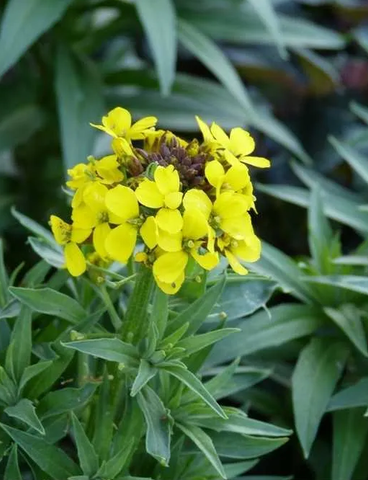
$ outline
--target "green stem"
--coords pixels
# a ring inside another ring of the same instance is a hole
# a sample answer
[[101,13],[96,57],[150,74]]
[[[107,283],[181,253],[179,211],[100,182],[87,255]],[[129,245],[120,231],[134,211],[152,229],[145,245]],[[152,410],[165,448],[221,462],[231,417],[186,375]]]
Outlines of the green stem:
[[137,276],[132,294],[131,294],[128,306],[124,319],[121,331],[121,335],[123,340],[133,344],[137,344],[141,338],[145,336],[147,328],[148,308],[154,285],[154,281],[151,268],[149,269],[143,265],[141,265]]
[[100,289],[100,293],[108,312],[110,316],[111,321],[116,331],[118,331],[121,327],[122,323],[117,312],[116,311],[109,294],[106,289],[105,285],[101,285]]

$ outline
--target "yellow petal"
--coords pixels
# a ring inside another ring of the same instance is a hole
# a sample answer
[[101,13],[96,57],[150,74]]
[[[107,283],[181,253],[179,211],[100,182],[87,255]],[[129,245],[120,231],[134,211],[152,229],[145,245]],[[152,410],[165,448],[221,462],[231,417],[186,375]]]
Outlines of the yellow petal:
[[224,131],[220,126],[213,122],[211,126],[211,132],[216,141],[217,141],[224,147],[229,147],[230,145],[230,140],[226,133]]
[[116,108],[110,111],[107,116],[102,117],[102,122],[103,126],[110,130],[118,136],[124,137],[130,128],[131,126],[131,116],[128,110],[120,107],[116,107]]
[[75,277],[82,275],[86,269],[86,261],[84,256],[82,252],[76,243],[70,242],[65,247],[64,251],[66,266],[70,274]]
[[235,165],[239,163],[239,159],[231,152],[229,150],[225,150],[224,152],[224,156],[227,162],[231,165]]
[[244,275],[248,274],[248,270],[240,264],[240,263],[237,259],[229,250],[225,250],[225,254],[227,259],[228,259],[229,263],[232,268],[234,272],[240,275]]
[[93,244],[96,251],[100,256],[102,258],[106,258],[108,255],[105,246],[106,239],[109,234],[111,230],[111,229],[108,223],[103,223],[95,227],[93,234]]
[[204,215],[207,220],[212,210],[212,203],[208,196],[203,191],[195,189],[190,189],[192,190],[187,191],[184,196],[183,203],[185,209],[196,209],[201,211]]
[[164,204],[164,197],[158,188],[155,182],[147,179],[144,179],[139,185],[135,191],[135,194],[138,200],[141,204],[150,208],[161,208]]
[[223,219],[220,226],[222,230],[228,234],[233,238],[241,240],[245,239],[251,235],[253,235],[253,229],[251,225],[250,215],[246,213],[242,216]]
[[185,210],[183,217],[183,238],[188,239],[197,240],[206,236],[207,236],[209,227],[206,218],[202,212],[193,208]]
[[164,200],[165,206],[171,209],[177,209],[180,205],[182,201],[183,193],[181,192],[171,192],[173,193],[166,194]]
[[212,253],[208,252],[202,255],[198,253],[199,252],[195,249],[191,249],[191,254],[192,256],[201,267],[207,270],[211,270],[217,266],[219,262],[219,258],[218,253]]
[[66,243],[70,241],[72,227],[68,224],[58,217],[54,215],[51,215],[50,220],[50,224],[52,232],[57,243],[61,245],[65,245]]
[[205,175],[208,181],[213,187],[218,188],[222,185],[225,173],[224,169],[222,165],[219,161],[216,160],[208,162],[205,168]]
[[180,183],[179,175],[178,171],[174,169],[173,164],[166,167],[158,166],[154,173],[154,178],[158,188],[162,195],[166,195],[170,193],[179,191]]
[[207,249],[210,251],[208,252],[214,253],[215,243],[215,237],[216,233],[213,228],[209,226],[208,229],[208,236]]
[[73,223],[75,228],[82,229],[90,229],[94,227],[94,226],[98,224],[98,214],[92,211],[90,207],[85,204],[81,204],[76,208],[73,209],[72,216]]
[[118,185],[107,192],[105,199],[106,205],[108,210],[115,215],[125,220],[131,219],[135,218],[139,216],[139,207],[135,192],[126,186]]
[[195,116],[197,123],[202,134],[205,142],[208,142],[214,139],[211,133],[210,129],[206,123],[198,116]]
[[135,154],[134,153],[129,143],[125,138],[120,137],[118,138],[113,138],[111,145],[112,148],[115,154],[119,157],[129,156],[129,155],[133,156]]
[[246,196],[239,194],[231,192],[224,192],[219,195],[214,203],[214,208],[213,208],[215,215],[218,215],[222,218],[228,218],[237,217],[243,214],[248,210],[249,206],[249,200]]
[[165,253],[156,260],[153,265],[153,271],[154,275],[159,281],[170,284],[176,281],[183,273],[187,264],[188,260],[188,254],[182,251],[178,252],[170,253]]
[[97,214],[105,212],[107,210],[105,204],[105,198],[108,191],[106,186],[98,182],[93,182],[88,185],[84,190],[83,199],[85,203],[93,212]]
[[71,236],[70,240],[73,242],[78,243],[83,243],[90,235],[92,231],[91,229],[81,229],[75,228],[72,224]]
[[160,248],[166,252],[176,252],[182,250],[182,233],[178,232],[174,234],[166,232],[163,230],[159,229],[158,234],[158,244]]
[[245,157],[240,157],[240,161],[259,168],[266,168],[270,167],[271,164],[269,160],[265,158],[261,157],[251,156],[243,156]]
[[248,155],[253,152],[255,148],[255,144],[254,140],[250,134],[246,131],[239,127],[232,129],[230,133],[230,148],[232,152],[235,156],[239,156]]
[[109,184],[121,182],[124,178],[123,173],[119,169],[119,164],[117,160],[117,155],[110,155],[105,157],[104,157],[95,163],[95,168],[100,177],[102,178],[104,183]]
[[132,254],[136,243],[137,235],[137,230],[132,226],[126,223],[111,230],[106,239],[105,243],[105,247],[108,254],[112,259],[118,261],[122,263],[126,263]]
[[75,193],[71,203],[72,208],[75,208],[79,206],[83,203],[83,197],[85,188],[89,185],[88,184],[84,184],[84,185],[78,188]]
[[[106,133],[111,136],[115,137],[117,136],[115,132],[109,128],[104,126],[91,123],[90,124],[91,126],[100,130]],[[104,116],[103,118],[105,118]]]
[[158,212],[156,216],[156,221],[159,228],[167,232],[174,234],[182,230],[183,224],[183,220],[179,210],[173,210],[165,208],[161,208]]
[[185,274],[183,271],[180,275],[174,282],[170,283],[166,283],[162,282],[157,278],[155,276],[155,280],[159,288],[165,293],[169,295],[173,295],[177,293],[180,289],[185,279]]
[[147,246],[150,249],[154,249],[157,244],[157,227],[155,219],[152,215],[145,220],[145,221],[140,229],[140,234],[144,242]]
[[152,116],[148,117],[146,117],[141,119],[138,121],[133,125],[132,126],[129,131],[129,136],[132,140],[145,138],[145,131],[150,129],[155,126],[157,122],[157,118]]
[[249,174],[248,169],[244,164],[238,162],[238,164],[231,166],[224,176],[224,186],[229,186],[235,191],[241,190],[247,186],[250,182],[250,178]]
[[261,248],[261,244],[260,239],[255,235],[247,237],[245,241],[239,241],[237,246],[232,248],[232,252],[238,257],[245,261],[250,262],[256,262],[260,258]]

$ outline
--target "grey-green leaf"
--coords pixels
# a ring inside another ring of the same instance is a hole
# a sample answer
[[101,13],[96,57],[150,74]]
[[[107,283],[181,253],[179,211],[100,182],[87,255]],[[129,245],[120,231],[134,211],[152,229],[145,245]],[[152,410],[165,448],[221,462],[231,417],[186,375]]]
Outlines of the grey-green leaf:
[[131,458],[133,448],[135,444],[135,439],[133,438],[128,440],[126,444],[112,457],[108,460],[102,464],[96,475],[100,478],[100,477],[104,478],[113,479],[123,470],[129,458]]
[[137,397],[138,403],[143,413],[146,423],[147,428],[146,435],[146,448],[147,452],[159,461],[162,465],[167,466],[169,462],[170,458],[171,427],[168,412],[158,395],[149,387],[147,386],[139,392]]
[[36,413],[35,407],[31,401],[27,399],[21,399],[16,405],[9,407],[5,408],[5,413],[11,417],[15,418],[21,421],[37,431],[43,435],[45,431]]
[[185,356],[190,356],[199,351],[225,338],[234,333],[238,333],[241,329],[233,328],[225,328],[216,330],[198,335],[193,336],[185,338],[179,341],[175,346],[186,349]]
[[21,0],[10,0],[7,4],[4,14],[2,18],[0,36],[0,77],[20,58],[30,45],[31,45],[46,31],[61,18],[71,2],[71,0],[58,0],[55,2],[45,2],[42,0],[27,0],[26,4]]
[[177,46],[177,32],[175,7],[171,0],[156,0],[153,2],[150,0],[136,0],[136,6],[139,17],[148,39],[151,49],[160,83],[162,94],[167,95],[170,91],[171,87],[174,80],[176,64]]
[[300,355],[292,377],[292,395],[295,423],[298,436],[306,458],[309,456],[310,450],[315,438],[321,419],[327,408],[328,403],[343,369],[348,353],[346,346],[340,342],[334,341],[329,338],[314,338],[304,349]]
[[18,460],[17,444],[13,444],[8,460],[4,475],[4,480],[23,480],[22,477],[19,467]]
[[151,379],[155,376],[158,370],[148,362],[144,359],[141,359],[137,375],[134,381],[132,386],[130,396],[134,397],[149,381]]
[[97,471],[99,467],[99,460],[94,448],[80,422],[74,413],[72,413],[72,421],[74,437],[78,453],[79,462],[83,472],[87,477],[92,477]]
[[54,246],[57,246],[56,242],[50,230],[47,229],[30,218],[16,210],[13,206],[11,210],[13,216],[18,220],[21,225],[34,234],[43,239],[47,242]]
[[11,337],[11,342],[16,348],[8,349],[6,361],[10,368],[15,381],[19,381],[24,371],[29,365],[31,356],[32,342],[32,314],[30,308],[23,306],[19,315],[16,320]]
[[3,424],[0,424],[0,426],[12,439],[45,473],[49,475],[55,480],[64,479],[74,475],[78,475],[80,472],[79,468],[64,451],[52,445],[51,445],[41,438]]
[[66,320],[74,324],[80,322],[86,318],[87,313],[77,301],[70,297],[64,294],[48,288],[39,289],[15,287],[10,287],[9,290],[11,294],[21,302],[26,305],[34,311],[58,317]]
[[28,238],[29,243],[34,251],[43,259],[49,264],[57,268],[61,268],[65,263],[64,255],[61,248],[57,245],[53,246],[48,242],[42,239],[33,237]]
[[354,149],[345,143],[341,142],[337,139],[333,137],[330,137],[330,141],[337,151],[349,164],[365,182],[368,183],[368,166],[367,162],[366,157],[362,155]]
[[332,480],[351,480],[353,473],[364,447],[365,442],[368,430],[368,420],[363,416],[364,410],[359,408],[348,410],[338,411],[333,414],[333,447],[332,470]]
[[357,383],[346,388],[336,393],[331,399],[328,405],[328,411],[332,411],[345,409],[349,409],[368,405],[368,377],[362,377]]
[[52,361],[41,361],[37,363],[29,366],[25,368],[20,379],[19,384],[19,391],[21,392],[24,387],[26,386],[29,381],[47,368],[52,365]]
[[211,438],[199,427],[191,424],[184,425],[184,424],[177,423],[178,428],[183,431],[183,433],[191,439],[195,444],[203,453],[222,478],[226,479],[227,477],[222,464],[217,453],[214,445]]

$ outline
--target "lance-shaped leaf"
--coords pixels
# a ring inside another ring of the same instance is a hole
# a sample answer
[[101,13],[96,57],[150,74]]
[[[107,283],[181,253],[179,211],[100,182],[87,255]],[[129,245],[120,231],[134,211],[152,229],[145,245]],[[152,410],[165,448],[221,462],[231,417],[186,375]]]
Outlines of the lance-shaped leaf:
[[152,308],[151,315],[151,319],[152,323],[156,326],[158,333],[158,338],[162,339],[166,328],[168,317],[168,295],[162,292],[158,287],[155,292]]
[[18,450],[17,444],[13,444],[8,460],[4,476],[4,480],[23,480],[19,467],[18,460]]
[[225,328],[213,331],[198,335],[185,338],[177,343],[176,347],[184,348],[186,351],[184,356],[189,356],[219,341],[225,338],[234,333],[240,332],[240,329],[234,328]]
[[135,444],[134,437],[133,439],[128,440],[127,444],[122,447],[114,456],[102,464],[96,475],[99,478],[107,478],[112,479],[116,478],[119,473],[123,470],[132,454],[132,451]]
[[83,308],[76,300],[64,294],[48,288],[39,289],[15,287],[10,287],[9,290],[14,297],[34,311],[58,317],[66,320],[74,324],[80,322],[87,316],[87,312]]
[[348,355],[348,350],[344,344],[340,342],[334,341],[329,338],[315,338],[306,346],[299,357],[292,379],[292,397],[296,428],[298,436],[306,458],[307,458],[316,435],[319,425],[341,373]]
[[47,229],[30,218],[23,214],[19,212],[13,207],[11,210],[12,214],[19,222],[23,226],[28,230],[33,233],[38,237],[40,237],[52,245],[57,246],[57,244],[50,230]]
[[36,409],[31,401],[27,399],[21,399],[15,406],[8,407],[4,410],[9,416],[17,419],[26,424],[37,431],[43,435],[46,433],[36,413]]
[[29,365],[31,356],[32,342],[32,320],[31,318],[32,314],[30,308],[23,306],[19,315],[14,325],[14,328],[11,337],[11,344],[7,351],[6,362],[6,366],[8,373],[12,375],[14,380],[18,383],[24,371]]
[[162,465],[167,466],[169,462],[170,458],[171,426],[168,412],[161,400],[155,392],[149,387],[147,386],[139,392],[137,397],[138,403],[143,413],[146,423],[147,428],[146,435],[146,448],[147,452],[159,461]]
[[130,395],[133,397],[155,376],[158,371],[156,367],[152,366],[150,363],[143,359],[141,359],[137,375],[132,386]]
[[91,443],[80,422],[73,412],[72,415],[72,421],[74,437],[78,453],[79,462],[83,472],[87,477],[91,477],[96,474],[99,467],[99,462],[98,457]]
[[99,339],[80,340],[62,344],[66,347],[100,358],[110,361],[122,363],[127,367],[138,367],[138,353],[135,347],[130,344],[124,342],[117,338],[103,338]]
[[348,387],[336,393],[331,399],[328,405],[328,411],[331,411],[347,409],[366,406],[368,405],[368,377],[364,377],[359,380],[356,384]]
[[57,268],[61,268],[65,265],[65,261],[62,249],[58,245],[53,246],[48,242],[43,239],[33,237],[29,237],[28,241],[34,251],[43,259],[49,264]]
[[183,431],[183,433],[191,439],[195,444],[203,453],[222,478],[226,479],[227,477],[222,464],[217,453],[214,445],[211,438],[199,427],[191,424],[184,425],[184,424],[177,423],[178,428]]
[[332,144],[340,155],[341,155],[357,173],[361,179],[368,183],[368,167],[366,157],[361,154],[351,147],[345,143],[340,142],[340,141],[333,137],[328,138]]
[[36,376],[47,368],[52,365],[52,361],[41,361],[37,363],[29,366],[24,369],[23,373],[19,382],[19,391],[20,393],[30,380]]
[[49,475],[55,480],[65,479],[69,477],[80,473],[79,467],[76,465],[64,451],[52,445],[51,445],[41,438],[3,424],[0,424],[0,426],[9,436],[45,473]]
[[4,250],[3,241],[0,237],[0,307],[2,308],[4,307],[8,304],[9,300],[8,285],[9,287],[8,280],[8,275],[5,267],[4,258]]

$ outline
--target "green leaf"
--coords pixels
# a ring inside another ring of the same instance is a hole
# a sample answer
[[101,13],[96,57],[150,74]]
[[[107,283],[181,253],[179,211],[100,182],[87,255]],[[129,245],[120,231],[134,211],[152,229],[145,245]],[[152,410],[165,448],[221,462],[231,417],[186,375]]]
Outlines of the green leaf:
[[202,296],[196,300],[188,307],[178,314],[173,321],[168,324],[166,335],[169,335],[174,332],[184,324],[184,323],[189,322],[189,326],[186,335],[190,335],[195,333],[206,319],[213,309],[215,305],[221,296],[227,279],[225,277],[212,287]]
[[328,285],[349,290],[367,295],[368,293],[368,277],[366,277],[355,275],[326,275],[324,276],[305,277],[303,278],[306,282]]
[[288,58],[287,52],[284,45],[283,35],[282,35],[278,19],[278,15],[273,6],[272,0],[248,0],[265,26],[271,37],[272,36],[278,48],[280,56],[285,60]]
[[173,362],[170,364],[162,364],[157,366],[171,375],[175,377],[187,386],[191,390],[195,393],[211,408],[221,417],[226,419],[227,417],[220,406],[213,397],[207,390],[201,382],[193,373],[186,369],[185,364],[174,364]]
[[292,398],[296,429],[304,454],[305,458],[308,458],[310,450],[315,438],[322,417],[326,411],[330,399],[343,368],[348,355],[348,351],[343,343],[334,341],[329,338],[314,338],[304,349],[300,355],[292,377]]
[[8,460],[4,476],[4,480],[22,480],[22,476],[19,467],[18,460],[17,445],[13,444]]
[[[8,349],[6,363],[8,366],[8,373],[12,373],[13,377],[16,382],[20,380],[25,368],[29,366],[31,356],[32,344],[32,315],[31,310],[27,307],[23,306],[19,315],[15,323],[11,337],[11,342],[15,348]],[[21,348],[17,347],[21,346]]]
[[104,478],[113,479],[123,470],[132,454],[132,450],[135,444],[134,438],[129,440],[127,444],[111,458],[107,461],[102,464],[96,475],[99,477]]
[[90,153],[96,132],[88,123],[92,121],[98,123],[104,108],[103,103],[101,80],[97,68],[85,57],[81,58],[74,56],[64,46],[60,44],[56,57],[56,89],[63,155],[65,168],[71,168],[77,163],[84,161]]
[[179,341],[175,347],[184,348],[186,351],[184,356],[190,356],[199,351],[225,338],[234,333],[238,333],[241,329],[233,328],[225,328],[216,330],[202,334],[185,338]]
[[364,377],[359,380],[356,384],[348,387],[340,391],[333,396],[329,402],[327,410],[332,411],[367,406],[368,404],[368,377]]
[[174,5],[171,0],[156,0],[153,4],[151,0],[137,0],[135,2],[138,14],[148,39],[151,49],[160,83],[162,94],[167,95],[170,91],[171,87],[174,80],[177,51],[177,36],[176,15]]
[[43,435],[46,433],[36,413],[35,407],[31,401],[27,399],[21,399],[15,406],[8,407],[4,410],[7,415],[11,417],[15,418],[26,424],[37,431]]
[[168,295],[163,292],[158,288],[156,288],[151,314],[150,319],[151,317],[151,322],[155,325],[158,331],[158,338],[162,340],[167,325],[168,315]]
[[295,304],[286,304],[273,307],[267,312],[259,312],[239,325],[241,331],[235,335],[218,343],[213,349],[208,360],[208,365],[213,365],[223,363],[239,356],[246,356],[258,351],[268,348],[281,345],[295,339],[309,335],[322,326],[326,324],[327,319],[322,310],[317,307]]
[[45,240],[47,242],[54,246],[57,245],[51,232],[47,229],[25,215],[19,212],[12,206],[11,212],[14,217],[18,220],[21,225],[31,232]]
[[51,4],[42,0],[29,0],[26,5],[20,0],[10,0],[7,4],[4,14],[2,18],[0,36],[0,77],[11,67],[38,38],[58,21],[59,21],[70,4],[70,0],[59,0],[55,3]]
[[80,388],[65,388],[50,392],[45,396],[42,399],[39,403],[37,409],[37,413],[42,420],[54,416],[59,415],[66,412],[70,412],[87,404],[93,396],[97,388],[98,384],[88,383]]
[[363,450],[368,430],[368,421],[363,417],[364,409],[354,409],[335,412],[333,415],[333,447],[332,470],[332,480],[350,480]]
[[345,143],[341,142],[334,137],[330,137],[329,139],[331,143],[342,158],[349,163],[349,164],[357,173],[361,179],[368,183],[368,167],[366,158],[355,150]]
[[64,346],[93,356],[98,358],[102,358],[106,360],[120,363],[127,367],[138,367],[138,353],[135,347],[116,338],[102,338],[98,339],[82,340],[65,343],[63,344]]
[[112,440],[114,424],[114,411],[111,400],[112,396],[111,390],[111,382],[108,375],[106,365],[105,367],[102,384],[99,389],[99,393],[96,404],[94,428],[93,438],[92,442],[95,449],[101,459],[106,459],[110,451],[110,447]]
[[34,251],[43,259],[49,264],[57,268],[60,268],[64,266],[65,262],[64,256],[62,250],[59,246],[50,245],[50,243],[42,239],[37,238],[33,237],[28,238],[29,243]]
[[251,101],[242,81],[233,65],[217,45],[209,38],[204,35],[199,29],[182,19],[178,21],[178,37],[180,42],[196,57],[212,72],[237,100],[242,107],[246,109],[248,115],[252,115],[253,107]]
[[245,473],[250,470],[258,463],[258,459],[254,459],[256,460],[249,460],[241,462],[229,463],[225,464],[224,467],[227,478],[231,479],[238,476],[240,474]]
[[249,459],[258,457],[269,453],[283,445],[288,441],[288,438],[272,438],[254,437],[235,433],[223,432],[211,432],[211,436],[217,452],[220,456],[237,459]]
[[15,287],[10,287],[9,290],[12,295],[34,311],[58,317],[66,320],[74,324],[80,322],[86,318],[87,313],[77,301],[70,297],[64,294],[48,288],[39,289]]
[[[42,126],[44,119],[43,113],[39,106],[31,103],[29,104],[22,104],[13,108],[9,113],[3,116],[0,120],[0,151],[4,151],[15,147],[20,144],[25,142]],[[1,39],[0,41],[0,50],[1,48]],[[0,62],[1,60],[1,52],[0,54]]]
[[93,446],[87,436],[81,424],[73,412],[71,416],[72,421],[74,437],[78,453],[79,462],[82,470],[84,474],[88,477],[92,477],[97,471],[99,467],[99,460]]
[[19,384],[19,391],[20,393],[30,380],[39,374],[52,365],[52,361],[41,361],[36,364],[32,365],[31,365],[25,368],[20,379]]
[[20,302],[15,299],[12,299],[7,305],[0,309],[0,319],[13,318],[17,317],[20,313],[22,305],[21,306]]
[[138,403],[143,413],[146,423],[147,428],[146,435],[146,451],[163,465],[167,467],[170,459],[171,424],[170,423],[169,414],[161,400],[155,392],[149,387],[147,386],[139,392],[137,397]]
[[359,104],[355,102],[353,102],[350,104],[350,108],[352,112],[356,115],[364,122],[368,125],[368,109]]
[[0,307],[5,307],[8,303],[9,299],[8,288],[8,277],[4,261],[4,248],[3,241],[0,237]]
[[34,287],[38,286],[45,281],[46,277],[50,271],[50,266],[45,261],[41,260],[35,264],[24,276],[22,282],[25,287]]
[[46,473],[56,480],[64,479],[70,476],[79,474],[79,468],[64,451],[54,446],[47,443],[46,441],[39,437],[2,424],[0,426],[25,453]]
[[227,477],[222,464],[217,453],[211,438],[200,428],[194,425],[190,424],[184,425],[177,422],[177,427],[182,430],[185,435],[189,437],[202,452],[222,478],[226,479]]
[[352,342],[356,347],[364,356],[368,356],[367,343],[361,317],[360,311],[353,305],[346,304],[340,306],[337,310],[329,307],[324,308],[325,313],[336,323]]
[[155,376],[157,372],[157,368],[151,365],[150,363],[143,359],[141,359],[137,375],[132,386],[130,394],[132,397],[136,396],[139,391]]

